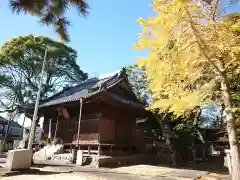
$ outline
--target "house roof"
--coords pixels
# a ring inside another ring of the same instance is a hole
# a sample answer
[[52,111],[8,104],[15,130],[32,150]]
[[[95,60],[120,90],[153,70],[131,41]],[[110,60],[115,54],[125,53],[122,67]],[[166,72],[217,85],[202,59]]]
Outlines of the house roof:
[[70,87],[66,88],[60,92],[45,100],[41,102],[39,107],[41,108],[56,105],[80,100],[80,98],[87,98],[99,93],[100,92],[104,90],[108,89],[120,82],[123,78],[121,73],[117,73],[113,75],[108,77],[106,77],[101,79],[95,78],[90,79],[85,82],[73,87]]
[[[11,127],[15,127],[22,128],[22,126],[16,122],[14,121],[10,121],[10,125]],[[4,118],[1,116],[0,117],[0,124],[6,124],[4,125],[8,124],[8,120]]]
[[4,118],[1,116],[0,117],[0,124],[7,124],[8,121]]
[[1,116],[0,117],[0,121],[5,121],[6,119]]

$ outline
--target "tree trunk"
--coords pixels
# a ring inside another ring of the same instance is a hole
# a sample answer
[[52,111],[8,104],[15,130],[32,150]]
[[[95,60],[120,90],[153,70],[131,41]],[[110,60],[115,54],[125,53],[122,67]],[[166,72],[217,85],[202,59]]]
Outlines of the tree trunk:
[[231,152],[230,155],[231,153],[232,174],[231,172],[232,178],[234,180],[240,180],[240,161],[239,152],[238,139],[236,133],[236,125],[234,117],[232,110],[232,103],[229,84],[227,77],[223,77],[221,84],[222,94],[223,100],[225,107],[225,112],[227,127],[228,134],[230,147]]
[[40,77],[40,81],[38,89],[37,96],[34,109],[33,118],[31,125],[30,133],[29,134],[28,149],[31,150],[32,150],[32,148],[34,140],[36,128],[37,122],[38,116],[37,118],[38,113],[39,103],[41,96],[41,90],[43,82],[43,78],[46,64],[47,64],[47,48],[46,46],[45,51],[44,58],[42,68]]
[[163,114],[162,119],[162,121],[157,115],[156,118],[157,118],[160,125],[162,131],[162,135],[166,138],[166,143],[168,146],[170,153],[172,164],[175,165],[177,164],[177,156],[176,147],[175,149],[174,145],[170,139],[172,138],[173,134],[172,128],[169,125],[169,115],[170,114],[167,113]]
[[[236,126],[235,121],[232,110],[232,103],[230,91],[230,86],[226,75],[223,71],[222,69],[224,69],[223,67],[219,68],[219,66],[210,58],[212,57],[208,55],[208,51],[212,51],[210,49],[206,50],[206,46],[207,47],[205,42],[202,38],[195,25],[194,26],[194,21],[192,20],[192,16],[188,10],[186,6],[184,6],[184,10],[185,9],[190,20],[189,22],[194,35],[195,36],[197,41],[196,41],[202,54],[213,68],[215,69],[216,73],[220,76],[221,80],[221,85],[223,102],[225,107],[225,111],[227,127],[228,134],[231,153],[230,153],[232,161],[231,163],[232,165],[232,179],[235,180],[240,180],[240,163],[239,150],[237,137],[236,132]],[[222,66],[221,63],[220,66]]]

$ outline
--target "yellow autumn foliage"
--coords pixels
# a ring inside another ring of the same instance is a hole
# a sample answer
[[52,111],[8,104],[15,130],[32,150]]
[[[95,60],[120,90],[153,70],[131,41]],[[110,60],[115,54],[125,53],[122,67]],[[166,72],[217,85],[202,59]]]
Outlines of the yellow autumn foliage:
[[[216,69],[220,71],[228,70],[228,66],[233,63],[239,63],[239,54],[240,50],[238,38],[236,40],[236,35],[230,29],[231,25],[223,21],[214,21],[207,11],[197,4],[187,0],[153,0],[152,6],[157,15],[156,17],[152,17],[147,20],[139,19],[138,22],[142,25],[142,29],[139,41],[136,46],[137,50],[148,49],[149,53],[148,58],[140,59],[137,63],[138,66],[145,66],[146,72],[149,82],[149,87],[152,93],[153,102],[149,108],[154,109],[169,110],[175,113],[175,115],[181,115],[195,108],[202,105],[211,98],[214,87],[218,79],[218,73]],[[215,68],[213,68],[213,63]]]

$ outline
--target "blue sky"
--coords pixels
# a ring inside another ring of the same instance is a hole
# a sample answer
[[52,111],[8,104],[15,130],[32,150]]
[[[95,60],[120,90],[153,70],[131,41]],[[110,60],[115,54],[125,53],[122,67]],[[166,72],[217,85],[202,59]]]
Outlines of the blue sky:
[[[136,35],[140,32],[141,28],[136,21],[140,17],[146,18],[154,14],[149,4],[150,4],[152,0],[91,0],[87,0],[91,8],[90,13],[86,19],[78,16],[76,11],[72,9],[68,12],[68,16],[72,23],[72,25],[69,30],[71,37],[71,42],[68,44],[78,51],[78,64],[80,65],[81,69],[90,74],[90,76],[98,76],[102,74],[109,73],[119,70],[123,66],[133,64],[136,62],[136,56],[140,56],[144,53],[134,51],[133,44],[137,42],[138,36]],[[17,15],[11,13],[8,7],[8,0],[0,1],[0,46],[14,37],[28,35],[28,34],[47,36],[58,41],[60,39],[51,28],[38,24],[38,18],[23,14]],[[239,3],[227,9],[228,11],[240,11],[240,5]]]
[[[81,69],[90,74],[90,76],[98,76],[105,73],[110,73],[120,69],[122,66],[136,63],[136,56],[142,55],[142,52],[137,52],[133,50],[133,45],[138,39],[137,35],[141,29],[140,25],[136,22],[139,17],[147,18],[149,16],[154,15],[150,6],[151,0],[116,0],[112,1],[108,0],[87,0],[91,8],[89,15],[85,18],[80,17],[74,9],[72,9],[68,12],[68,16],[72,23],[69,32],[71,36],[71,42],[68,44],[78,51],[78,64],[80,65]],[[8,7],[8,0],[5,0],[0,2],[0,22],[1,26],[0,31],[0,45],[14,37],[28,35],[30,34],[47,36],[56,40],[60,40],[59,39],[55,32],[50,28],[39,24],[37,18],[26,14],[16,15],[11,13]],[[239,2],[237,5],[231,6],[226,10],[231,11],[240,11]]]
[[[138,23],[136,22],[139,17],[143,17],[145,18],[153,14],[150,4],[151,0],[116,0],[112,1],[108,0],[87,0],[91,8],[89,15],[85,18],[80,17],[74,9],[72,9],[68,12],[68,16],[72,23],[69,32],[71,36],[71,42],[68,44],[78,51],[79,58],[78,59],[78,63],[83,70],[93,76],[97,76],[106,73],[113,72],[121,68],[122,66],[132,64],[136,62],[136,56],[142,54],[133,50],[133,45],[138,39],[137,35],[141,29]],[[30,34],[47,36],[54,39],[59,40],[58,36],[55,34],[54,30],[49,27],[44,26],[37,23],[38,19],[29,15],[22,14],[20,15],[15,15],[11,13],[8,7],[7,0],[1,1],[0,14],[0,22],[1,26],[0,31],[0,45],[14,37],[27,35]]]

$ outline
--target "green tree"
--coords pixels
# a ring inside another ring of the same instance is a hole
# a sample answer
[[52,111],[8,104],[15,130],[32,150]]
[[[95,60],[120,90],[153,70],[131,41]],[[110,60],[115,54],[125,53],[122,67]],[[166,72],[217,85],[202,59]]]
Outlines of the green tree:
[[[137,45],[138,49],[149,48],[149,57],[139,61],[139,65],[145,67],[148,79],[150,83],[149,86],[152,92],[153,102],[150,108],[155,109],[168,110],[172,112],[178,117],[186,114],[192,111],[195,107],[207,104],[214,98],[220,97],[224,106],[225,116],[229,138],[232,160],[232,175],[233,179],[240,180],[240,165],[239,148],[236,133],[236,120],[234,117],[231,83],[232,77],[239,73],[240,53],[239,19],[229,21],[220,16],[217,10],[219,10],[219,1],[212,1],[210,6],[206,5],[202,6],[201,4],[192,1],[184,0],[174,0],[170,1],[164,0],[153,0],[153,6],[154,10],[158,15],[146,21],[141,19],[139,20],[143,27],[141,37]],[[217,89],[219,93],[215,93]]]
[[137,65],[132,65],[134,66],[128,66],[123,68],[123,69],[126,73],[128,75],[128,79],[132,87],[133,91],[137,97],[139,101],[145,104],[148,104],[151,100],[151,95],[148,88],[148,84],[146,75],[145,68],[141,68],[136,66]]
[[69,41],[69,36],[67,31],[70,24],[70,22],[66,16],[66,11],[71,7],[75,7],[79,13],[81,15],[85,16],[88,12],[88,5],[85,0],[35,0],[37,1],[31,0],[9,0],[10,9],[15,13],[19,13],[22,12],[27,13],[31,15],[36,16],[40,18],[40,23],[50,26],[53,26],[55,30],[60,36],[64,41]]
[[41,68],[42,66],[45,47],[48,49],[47,62],[43,78],[43,83],[41,91],[41,100],[59,91],[65,86],[70,85],[73,83],[79,83],[87,78],[87,74],[80,70],[80,69],[76,62],[77,54],[75,50],[70,47],[58,42],[52,40],[46,37],[39,36],[35,37],[30,35],[27,36],[15,38],[4,44],[1,49],[0,72],[0,88],[1,86],[0,99],[2,112],[7,112],[11,113],[14,112],[18,113],[22,111],[21,107],[25,107],[35,102],[36,96],[38,89],[38,85],[40,81]]

